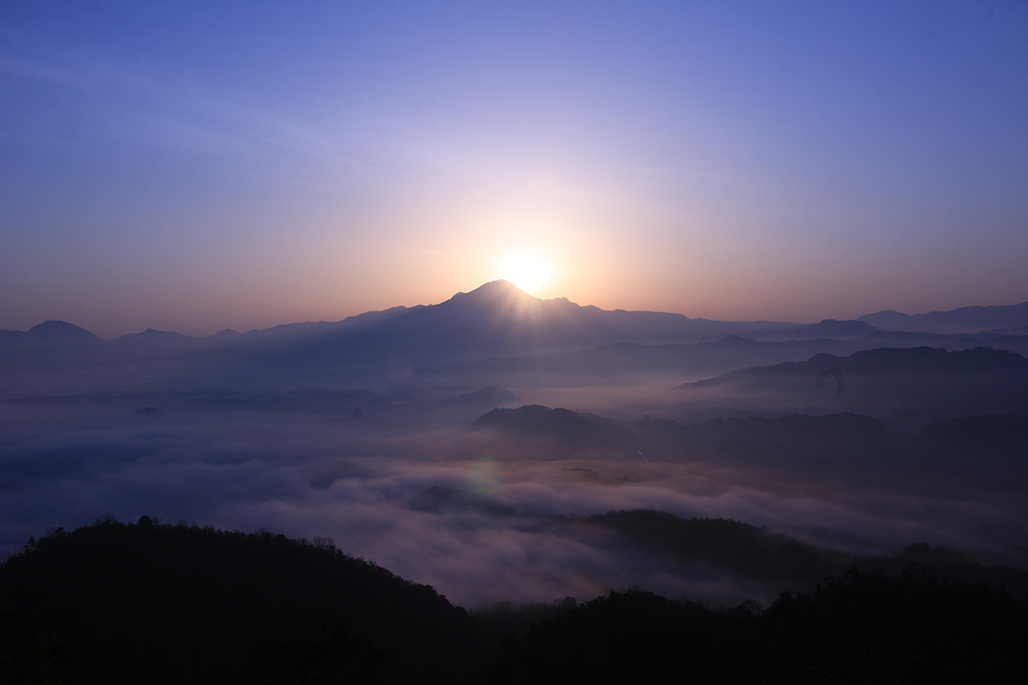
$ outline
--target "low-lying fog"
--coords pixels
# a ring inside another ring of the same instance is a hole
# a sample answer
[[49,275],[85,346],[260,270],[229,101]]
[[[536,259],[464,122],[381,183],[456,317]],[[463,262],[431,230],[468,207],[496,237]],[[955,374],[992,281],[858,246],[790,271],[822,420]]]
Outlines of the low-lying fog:
[[[455,603],[472,609],[500,601],[549,602],[568,595],[585,600],[614,588],[641,587],[672,597],[686,595],[716,603],[772,598],[783,588],[731,577],[704,565],[687,566],[634,544],[609,529],[566,517],[648,507],[686,517],[724,517],[772,529],[823,547],[860,552],[883,552],[918,542],[1000,552],[1028,541],[1028,512],[1020,489],[987,477],[968,482],[923,464],[883,471],[878,461],[810,469],[762,461],[760,444],[744,457],[725,461],[670,445],[643,450],[633,443],[581,444],[553,439],[519,440],[493,430],[472,429],[471,423],[492,406],[409,406],[401,400],[366,405],[358,417],[347,411],[303,411],[256,408],[243,397],[206,402],[198,395],[158,395],[38,400],[0,403],[0,497],[0,549],[12,552],[51,527],[73,528],[106,515],[133,522],[141,515],[244,531],[263,529],[303,538],[330,537],[344,552],[369,559],[408,579],[431,585]],[[665,404],[674,392],[662,387],[528,391],[509,406],[538,402],[633,421]]]

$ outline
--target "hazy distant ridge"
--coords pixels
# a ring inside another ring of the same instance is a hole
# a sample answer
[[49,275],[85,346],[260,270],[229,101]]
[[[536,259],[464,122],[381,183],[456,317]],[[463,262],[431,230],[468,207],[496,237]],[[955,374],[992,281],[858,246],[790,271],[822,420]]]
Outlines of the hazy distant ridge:
[[[591,305],[579,305],[565,298],[543,300],[529,295],[507,281],[498,279],[434,305],[402,306],[359,314],[336,322],[313,322],[285,324],[241,334],[228,330],[201,339],[170,332],[151,329],[115,339],[122,342],[148,340],[166,345],[173,339],[200,345],[212,341],[239,343],[277,339],[330,338],[373,332],[398,334],[480,331],[488,327],[492,342],[521,343],[621,343],[660,344],[715,341],[729,334],[764,340],[852,339],[884,331],[900,331],[945,334],[1028,328],[1028,302],[1009,306],[978,306],[913,315],[887,310],[862,316],[855,320],[826,319],[814,324],[768,321],[722,321],[688,317],[681,314],[649,311],[604,310]],[[100,339],[80,326],[61,321],[47,321],[27,331],[0,330],[0,342],[82,341]]]
[[[634,373],[661,373],[682,379],[785,360],[798,361],[818,352],[846,353],[874,346],[921,346],[930,341],[916,337],[940,334],[909,333],[894,341],[874,337],[888,336],[868,321],[826,320],[810,325],[764,321],[731,322],[696,319],[673,313],[600,309],[561,298],[541,300],[500,279],[440,303],[368,312],[339,321],[290,324],[242,334],[225,332],[201,339],[152,329],[106,342],[70,322],[48,321],[25,332],[0,330],[0,372],[7,392],[16,396],[58,392],[78,392],[77,388],[120,390],[169,383],[202,383],[213,388],[253,382],[268,387],[357,387],[399,381],[415,373],[455,374],[476,386],[507,383],[512,374],[562,374],[569,383],[629,383]],[[868,316],[904,323],[923,321],[922,329],[937,328],[936,321],[950,322],[949,329],[1028,325],[1028,303],[1014,307],[981,307],[914,317],[887,312]],[[930,344],[953,349],[985,345],[1021,351],[1028,349],[1028,338],[1021,336],[970,338],[962,340],[931,339]]]
[[1022,329],[1028,325],[1028,301],[1017,305],[997,306],[970,306],[948,311],[935,311],[925,314],[908,315],[892,310],[887,310],[862,316],[857,320],[866,322],[881,330],[935,333],[965,333],[996,330]]

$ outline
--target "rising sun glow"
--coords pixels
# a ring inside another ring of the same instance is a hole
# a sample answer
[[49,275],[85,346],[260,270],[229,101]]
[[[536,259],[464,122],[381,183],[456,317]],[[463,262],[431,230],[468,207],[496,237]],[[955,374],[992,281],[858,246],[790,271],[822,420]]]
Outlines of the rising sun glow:
[[500,277],[512,283],[525,292],[536,295],[551,282],[556,272],[554,265],[530,253],[523,252],[510,255],[500,260]]

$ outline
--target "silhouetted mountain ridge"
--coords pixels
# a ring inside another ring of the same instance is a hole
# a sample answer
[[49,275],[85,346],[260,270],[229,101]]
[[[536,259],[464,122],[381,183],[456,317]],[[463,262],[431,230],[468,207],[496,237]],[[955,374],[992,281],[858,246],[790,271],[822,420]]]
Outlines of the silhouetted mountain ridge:
[[877,348],[855,352],[847,357],[840,357],[829,354],[818,354],[803,362],[787,362],[765,367],[756,367],[730,372],[714,378],[686,385],[693,386],[707,386],[728,382],[777,376],[817,377],[827,372],[838,370],[846,374],[895,374],[918,373],[941,374],[955,372],[971,373],[980,372],[1013,372],[1020,373],[1028,371],[1028,359],[1016,353],[984,347],[953,351],[938,348],[916,347],[912,348]]
[[[91,382],[113,390],[166,383],[200,382],[208,386],[256,385],[297,388],[318,385],[354,387],[392,382],[431,370],[435,375],[471,374],[466,381],[481,385],[507,382],[499,378],[480,377],[490,364],[513,369],[520,362],[494,361],[520,357],[539,360],[547,355],[573,354],[613,345],[639,345],[583,354],[560,369],[570,383],[584,382],[567,374],[604,371],[612,384],[631,382],[630,373],[674,373],[676,365],[692,377],[781,360],[797,360],[815,351],[843,353],[874,344],[875,329],[865,321],[824,321],[810,325],[763,321],[737,322],[714,321],[669,313],[599,309],[560,298],[542,301],[503,281],[494,281],[436,304],[368,312],[339,321],[289,324],[242,334],[222,334],[201,338],[150,330],[105,342],[83,329],[63,322],[46,322],[28,332],[0,331],[0,367],[7,391],[18,394],[68,392]],[[1028,352],[1028,338],[989,336],[999,346]],[[981,344],[975,340],[938,341],[946,347]],[[910,336],[931,335],[907,333],[897,344],[911,345],[924,341]],[[668,346],[714,344],[721,339],[719,350]],[[544,364],[563,365],[555,358],[530,366],[539,374]],[[82,368],[83,375],[64,372],[71,367]],[[749,360],[743,351],[748,345],[755,353]],[[477,369],[457,368],[467,364],[480,364]],[[39,373],[49,367],[62,373]]]
[[970,306],[947,311],[935,311],[925,314],[908,315],[892,310],[886,310],[862,316],[857,319],[882,330],[891,331],[938,333],[970,333],[983,331],[1022,328],[1028,323],[1028,301],[1022,304],[999,306]]

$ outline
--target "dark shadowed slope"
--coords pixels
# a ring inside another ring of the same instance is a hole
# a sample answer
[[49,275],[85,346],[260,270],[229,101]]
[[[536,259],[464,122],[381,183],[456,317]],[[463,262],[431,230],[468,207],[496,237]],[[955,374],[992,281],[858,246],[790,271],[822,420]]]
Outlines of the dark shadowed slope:
[[889,556],[860,557],[819,549],[765,529],[726,519],[683,519],[659,512],[636,510],[583,518],[563,517],[541,523],[573,531],[601,527],[685,565],[705,565],[732,574],[802,585],[816,590],[796,595],[784,593],[764,611],[752,600],[734,609],[714,609],[641,591],[614,592],[580,605],[570,598],[548,607],[527,608],[532,625],[514,607],[469,615],[425,585],[414,585],[368,562],[345,555],[326,541],[297,541],[266,532],[247,534],[179,525],[160,525],[145,516],[132,526],[105,519],[70,533],[55,529],[0,565],[0,681],[7,683],[242,683],[681,682],[685,676],[708,682],[926,682],[1017,682],[1027,662],[1022,644],[1028,637],[1028,604],[1000,588],[1006,585],[1022,597],[1026,587],[1024,570],[976,565],[967,554],[917,545]]
[[449,682],[466,663],[473,642],[466,614],[448,603],[431,588],[410,583],[373,564],[347,556],[327,543],[310,544],[267,533],[250,534],[219,532],[209,528],[157,525],[144,516],[136,526],[105,520],[70,533],[52,532],[0,567],[0,610],[17,612],[26,626],[47,632],[108,668],[109,683],[122,673],[134,673],[147,683],[291,682],[303,682],[302,670],[325,670],[336,678],[357,675],[357,681],[411,683]]
[[1023,599],[1028,599],[1028,571],[1008,564],[983,563],[971,552],[918,543],[888,554],[857,554],[819,547],[769,529],[727,519],[686,519],[664,512],[649,510],[611,512],[582,519],[587,523],[613,529],[647,548],[662,551],[685,565],[704,564],[731,575],[758,579],[776,584],[778,589],[810,586],[827,576],[838,576],[855,567],[866,573],[881,572],[895,574],[914,564],[944,576],[974,583],[987,582]]
[[851,571],[807,594],[784,593],[766,612],[749,605],[717,612],[689,602],[674,602],[647,592],[611,593],[540,622],[522,638],[505,643],[482,682],[497,683],[789,683],[1022,683],[1028,660],[1020,644],[1028,637],[1028,605],[990,587],[943,580],[914,569],[896,576]]

